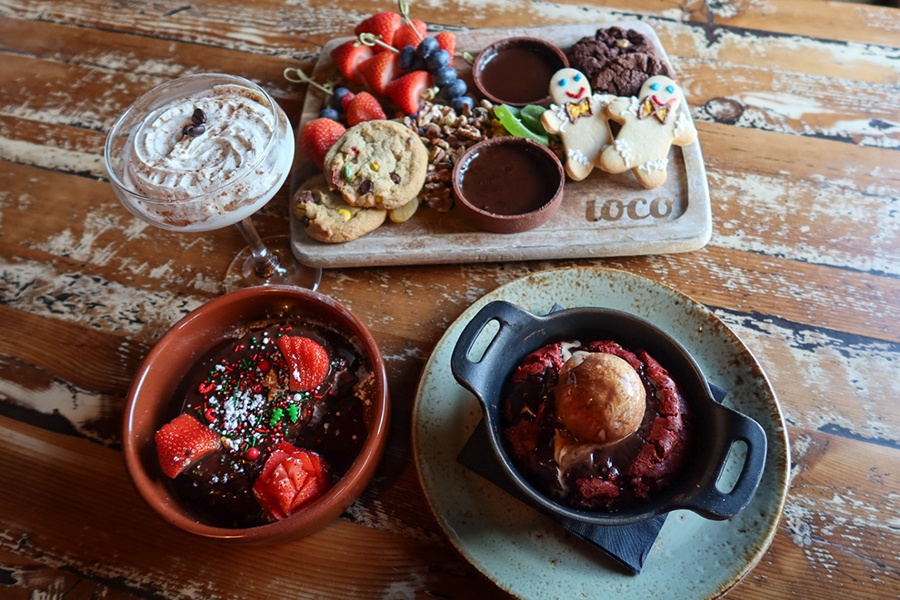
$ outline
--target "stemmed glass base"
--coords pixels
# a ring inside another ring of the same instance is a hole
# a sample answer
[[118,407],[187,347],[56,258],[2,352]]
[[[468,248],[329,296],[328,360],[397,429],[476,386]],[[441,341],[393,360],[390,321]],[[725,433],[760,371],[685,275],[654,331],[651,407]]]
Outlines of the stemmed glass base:
[[321,282],[322,268],[306,266],[298,262],[292,253],[290,239],[287,235],[270,237],[262,240],[249,217],[235,224],[249,245],[238,253],[228,268],[225,278],[225,287],[228,292],[247,287],[262,285],[288,285],[316,290]]

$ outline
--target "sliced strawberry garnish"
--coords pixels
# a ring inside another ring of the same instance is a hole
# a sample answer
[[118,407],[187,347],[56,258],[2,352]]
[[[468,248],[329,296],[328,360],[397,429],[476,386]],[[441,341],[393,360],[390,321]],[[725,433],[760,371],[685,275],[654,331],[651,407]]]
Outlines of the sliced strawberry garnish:
[[359,64],[372,57],[374,53],[372,48],[355,40],[349,40],[334,48],[331,52],[331,56],[337,67],[345,78],[352,83],[363,84],[364,80],[358,69]]
[[[355,29],[355,34],[358,36],[363,33],[369,33],[379,36],[380,40],[386,44],[391,45],[395,31],[400,27],[403,21],[400,14],[393,12],[383,12],[375,14],[361,22]],[[376,53],[380,53],[386,49],[382,46],[377,46],[373,49]]]
[[204,425],[195,418],[189,414],[181,414],[158,430],[155,435],[158,458],[160,466],[166,476],[174,478],[183,472],[200,459],[218,450],[221,446],[219,434]]
[[400,74],[400,70],[398,65],[399,55],[394,52],[383,52],[377,54],[360,64],[358,68],[369,87],[375,92],[379,94],[384,94],[386,86]]
[[431,78],[428,72],[419,70],[420,71],[414,71],[395,80],[386,87],[385,94],[407,115],[411,115],[417,113],[419,109],[419,105],[425,94],[431,85]]
[[427,26],[425,22],[417,19],[413,19],[411,24],[407,22],[400,25],[394,33],[392,42],[395,48],[402,50],[405,46],[410,45],[416,48],[421,40],[426,37],[427,30]]
[[439,44],[439,48],[446,50],[452,58],[454,55],[456,44],[456,37],[454,33],[450,32],[441,32],[434,36]]
[[376,98],[367,92],[361,92],[352,99],[347,108],[346,113],[347,124],[351,127],[361,122],[382,119],[386,119],[385,113],[381,105]]
[[287,362],[289,373],[289,390],[303,392],[315,389],[324,381],[330,371],[330,360],[327,352],[318,342],[306,337],[285,335],[278,339],[278,345]]
[[322,170],[325,154],[347,129],[341,123],[327,118],[318,118],[304,124],[301,128],[299,140],[303,152]]
[[266,514],[273,518],[280,520],[296,512],[323,494],[328,489],[329,483],[328,469],[324,460],[317,454],[309,450],[299,449],[286,442],[281,442],[276,446],[264,465],[262,471],[253,486],[254,495]]

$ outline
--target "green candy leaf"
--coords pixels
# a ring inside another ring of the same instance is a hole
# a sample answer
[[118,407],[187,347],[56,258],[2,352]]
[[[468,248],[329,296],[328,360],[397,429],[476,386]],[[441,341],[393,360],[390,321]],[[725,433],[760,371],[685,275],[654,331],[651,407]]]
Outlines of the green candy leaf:
[[499,105],[494,108],[495,115],[506,130],[513,136],[531,139],[546,146],[549,145],[549,138],[545,132],[540,133],[532,130],[521,121],[519,117],[521,112],[518,108],[507,105]]
[[523,124],[534,132],[546,135],[547,133],[541,121],[541,117],[547,109],[538,105],[527,105],[520,110],[519,117]]

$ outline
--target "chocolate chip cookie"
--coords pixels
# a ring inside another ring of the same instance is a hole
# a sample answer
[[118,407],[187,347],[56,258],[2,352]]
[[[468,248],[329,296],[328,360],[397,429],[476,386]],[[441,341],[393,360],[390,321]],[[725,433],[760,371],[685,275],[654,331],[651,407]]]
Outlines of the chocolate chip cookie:
[[338,139],[325,156],[323,169],[331,186],[340,191],[347,204],[356,207],[391,209],[401,207],[416,197],[424,185],[428,164],[428,152],[417,134],[399,122],[386,120],[374,120],[361,123],[352,127]]
[[296,215],[304,224],[306,233],[313,239],[328,243],[341,243],[354,240],[378,228],[385,221],[387,213],[386,209],[349,206],[339,192],[329,189],[324,175],[318,175],[305,182],[293,195],[293,209]]

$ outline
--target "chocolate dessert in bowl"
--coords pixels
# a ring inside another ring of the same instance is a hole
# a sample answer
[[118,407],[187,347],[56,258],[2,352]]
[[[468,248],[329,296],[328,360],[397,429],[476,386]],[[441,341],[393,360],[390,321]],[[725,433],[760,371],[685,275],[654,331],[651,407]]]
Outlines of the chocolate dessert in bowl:
[[[593,525],[630,525],[679,509],[690,510],[706,518],[720,520],[734,516],[749,503],[761,478],[766,452],[766,434],[754,420],[715,401],[705,377],[691,355],[673,338],[647,321],[621,311],[599,308],[571,308],[538,317],[512,304],[500,301],[488,304],[466,325],[451,355],[451,370],[459,383],[474,393],[482,406],[487,434],[500,469],[528,503],[555,518]],[[744,446],[745,454],[734,483],[723,472],[737,446]]]
[[568,66],[568,60],[565,54],[553,44],[542,39],[522,36],[506,38],[493,43],[486,47],[477,55],[472,68],[472,75],[475,86],[481,95],[495,104],[505,104],[520,107],[532,104],[549,105],[550,101],[548,90],[551,77],[558,70]]
[[374,339],[358,318],[334,300],[310,290],[284,286],[260,286],[243,289],[214,299],[183,318],[157,343],[141,365],[127,398],[123,430],[123,448],[128,472],[141,496],[166,521],[188,532],[219,540],[263,543],[287,540],[311,534],[334,520],[357,499],[369,482],[380,459],[386,439],[389,415],[389,398],[383,361]]
[[468,223],[482,230],[498,233],[515,233],[535,228],[549,220],[557,211],[563,199],[565,175],[562,165],[556,155],[546,147],[529,139],[509,136],[486,139],[470,147],[455,164],[452,177],[457,209]]

